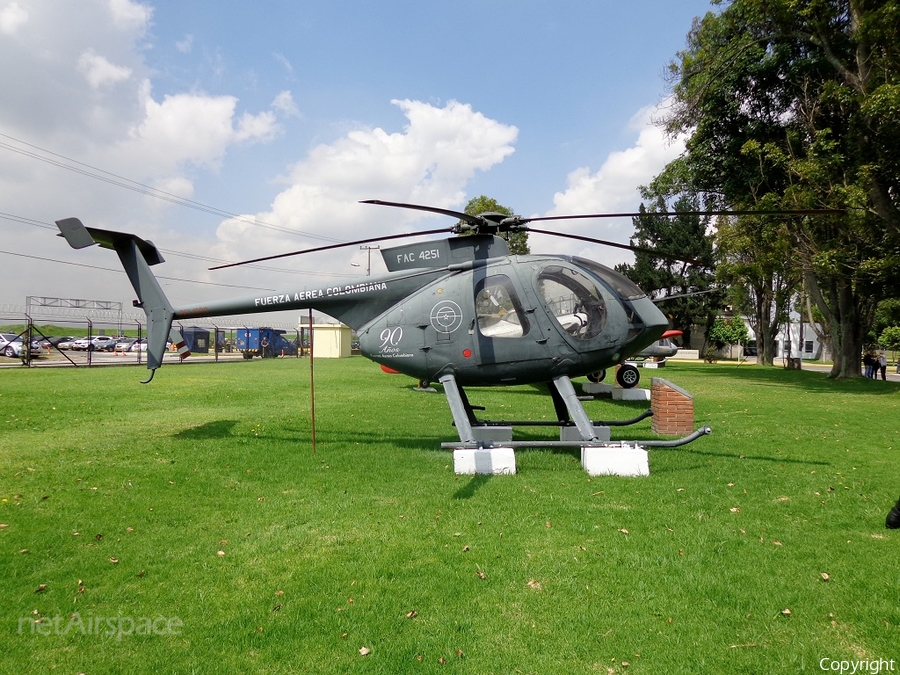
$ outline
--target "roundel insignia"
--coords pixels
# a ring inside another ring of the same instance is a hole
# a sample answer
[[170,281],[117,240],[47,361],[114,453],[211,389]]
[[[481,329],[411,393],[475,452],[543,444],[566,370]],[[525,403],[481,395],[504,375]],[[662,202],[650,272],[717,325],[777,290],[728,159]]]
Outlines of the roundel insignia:
[[463,319],[462,312],[458,304],[450,300],[444,300],[436,304],[432,309],[430,315],[430,321],[432,326],[437,332],[446,334],[451,333],[458,329],[462,324]]

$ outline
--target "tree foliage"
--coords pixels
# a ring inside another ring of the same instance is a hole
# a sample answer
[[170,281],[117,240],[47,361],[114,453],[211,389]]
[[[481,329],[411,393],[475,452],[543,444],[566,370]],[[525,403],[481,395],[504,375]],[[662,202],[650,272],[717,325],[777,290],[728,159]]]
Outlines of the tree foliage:
[[682,181],[714,203],[734,208],[847,208],[847,216],[740,220],[723,228],[721,240],[729,268],[723,271],[732,281],[758,279],[757,291],[775,293],[800,280],[829,325],[836,357],[832,376],[859,376],[858,358],[878,300],[896,293],[900,258],[900,48],[900,2],[893,0],[718,0],[723,9],[696,21],[688,37],[688,45],[671,66],[674,103],[664,122],[670,132],[688,134],[687,151],[676,172]]
[[[683,331],[684,345],[691,345],[691,326],[700,323],[709,324],[710,319],[721,306],[723,294],[714,292],[715,264],[711,237],[706,232],[708,218],[692,215],[661,215],[669,212],[663,195],[654,195],[654,187],[642,189],[644,197],[653,201],[650,210],[643,203],[640,208],[641,215],[633,219],[635,233],[629,242],[634,246],[651,249],[680,259],[657,257],[645,252],[636,251],[634,265],[622,264],[615,268],[626,275],[648,294],[655,297],[680,296],[660,303],[660,308],[669,318],[674,327]],[[689,197],[681,196],[674,204],[673,213],[698,211],[697,203]]]
[[744,344],[749,338],[749,333],[745,324],[740,318],[732,317],[725,319],[717,317],[708,328],[707,337],[710,343],[717,349],[721,349],[728,345],[733,345]]
[[890,350],[900,350],[900,326],[889,326],[884,329],[878,339],[877,343],[880,348]]
[[784,220],[776,217],[720,218],[717,233],[718,252],[721,258],[716,277],[730,288],[729,298],[734,309],[748,317],[757,339],[758,362],[768,365],[774,364],[776,340],[780,324],[787,320],[790,301],[800,281],[789,230]]

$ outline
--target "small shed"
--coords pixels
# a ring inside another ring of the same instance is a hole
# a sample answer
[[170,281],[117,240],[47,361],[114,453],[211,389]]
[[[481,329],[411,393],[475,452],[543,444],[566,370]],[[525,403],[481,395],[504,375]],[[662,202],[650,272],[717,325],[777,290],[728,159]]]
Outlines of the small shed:
[[181,333],[189,350],[193,353],[199,354],[202,353],[204,354],[209,353],[210,339],[210,331],[200,327],[193,326],[182,328]]
[[351,329],[346,325],[323,324],[314,324],[313,329],[314,333],[313,340],[313,357],[318,358],[346,358],[351,356]]

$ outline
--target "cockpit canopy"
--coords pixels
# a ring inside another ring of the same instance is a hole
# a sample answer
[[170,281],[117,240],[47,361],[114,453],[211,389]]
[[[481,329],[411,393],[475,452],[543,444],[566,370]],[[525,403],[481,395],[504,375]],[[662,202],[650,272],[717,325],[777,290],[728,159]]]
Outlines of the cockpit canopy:
[[607,315],[606,303],[595,282],[581,272],[571,267],[555,264],[551,264],[544,267],[538,275],[538,287],[549,310],[567,334],[579,340],[589,340],[600,335],[606,325]]
[[622,274],[612,269],[599,264],[590,260],[577,257],[572,258],[573,263],[588,270],[599,277],[604,281],[611,286],[613,290],[625,300],[635,300],[646,295],[635,283]]

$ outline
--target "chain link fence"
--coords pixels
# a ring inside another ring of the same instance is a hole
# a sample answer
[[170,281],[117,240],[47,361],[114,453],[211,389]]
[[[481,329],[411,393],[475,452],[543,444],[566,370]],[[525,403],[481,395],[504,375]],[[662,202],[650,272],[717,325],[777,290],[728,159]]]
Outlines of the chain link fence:
[[[89,309],[74,307],[32,307],[0,304],[0,331],[6,339],[0,340],[0,367],[84,367],[146,363],[146,320],[143,314],[125,312],[115,309]],[[172,324],[184,337],[192,354],[190,361],[229,361],[261,355],[256,351],[238,350],[239,336],[263,326],[248,322],[245,317],[226,317],[221,320],[196,319],[190,325],[177,322]],[[297,349],[288,355],[299,357],[307,353],[309,342],[309,328],[295,325],[266,323],[264,327],[282,331]],[[177,351],[169,349],[163,358],[165,363],[181,361]],[[266,356],[281,357],[289,354],[274,353]],[[22,342],[18,345],[6,343],[9,339]]]

